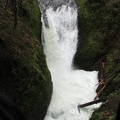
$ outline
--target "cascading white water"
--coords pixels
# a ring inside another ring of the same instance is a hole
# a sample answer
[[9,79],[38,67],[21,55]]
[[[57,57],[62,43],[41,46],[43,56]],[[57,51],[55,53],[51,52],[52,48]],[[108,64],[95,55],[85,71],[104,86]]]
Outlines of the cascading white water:
[[77,13],[76,9],[70,8],[72,7],[62,6],[55,11],[54,12],[52,8],[47,9],[46,12],[48,20],[49,28],[45,28],[44,22],[43,22],[44,40],[45,42],[43,43],[44,47],[45,54],[46,54],[48,66],[51,67],[51,66],[55,68],[57,67],[61,67],[61,65],[65,67],[70,67],[72,63],[73,55],[75,54],[77,41],[77,27],[76,23],[77,17]]
[[46,55],[46,60],[52,76],[53,86],[53,93],[51,102],[46,115],[45,120],[88,120],[91,116],[94,109],[95,108],[99,106],[100,105],[94,105],[81,109],[80,114],[77,108],[78,104],[81,104],[92,101],[96,95],[95,89],[96,91],[97,86],[94,86],[98,83],[97,77],[97,72],[95,71],[91,72],[87,72],[83,70],[73,70],[72,65],[72,60],[74,55],[76,51],[78,33],[77,26],[77,10],[75,7],[71,7],[68,2],[67,6],[64,4],[58,7],[56,11],[54,11],[52,7],[47,8],[45,11],[46,16],[47,20],[47,26],[46,28],[44,16],[43,18],[42,16],[43,30],[43,41],[44,51]]

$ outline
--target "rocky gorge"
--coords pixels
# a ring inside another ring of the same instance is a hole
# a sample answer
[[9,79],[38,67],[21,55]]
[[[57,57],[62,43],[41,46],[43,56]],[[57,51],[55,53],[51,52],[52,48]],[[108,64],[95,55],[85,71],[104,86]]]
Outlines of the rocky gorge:
[[[37,0],[23,0],[9,0],[6,6],[7,1],[1,0],[0,11],[0,30],[1,28],[0,37],[0,93],[6,96],[17,104],[21,109],[25,115],[27,120],[43,120],[50,102],[52,93],[52,86],[51,75],[49,70],[47,66],[42,44],[41,43],[41,28],[42,26],[40,20],[41,16]],[[89,71],[95,70],[99,71],[99,60],[104,58],[105,62],[105,72],[104,70],[105,78],[105,82],[109,83],[100,96],[100,98],[106,98],[107,102],[94,112],[91,120],[115,120],[118,107],[120,100],[120,80],[119,82],[120,74],[120,12],[120,4],[119,0],[75,0],[78,8],[78,25],[79,35],[78,40],[77,51],[74,58],[73,64],[75,69],[83,69]],[[17,5],[17,9],[15,8]]]

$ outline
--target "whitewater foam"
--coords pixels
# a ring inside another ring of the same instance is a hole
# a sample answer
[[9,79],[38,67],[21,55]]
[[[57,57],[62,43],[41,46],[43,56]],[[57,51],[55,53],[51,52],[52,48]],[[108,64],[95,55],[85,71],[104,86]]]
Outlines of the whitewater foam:
[[84,108],[82,108],[80,113],[79,113],[77,108],[78,104],[89,102],[95,98],[96,94],[96,90],[97,86],[94,86],[98,83],[97,76],[97,71],[87,72],[89,71],[79,70],[73,70],[72,66],[72,62],[74,55],[76,51],[78,34],[77,21],[77,9],[68,5],[63,5],[59,7],[58,7],[56,11],[54,11],[54,9],[50,7],[51,8],[46,9],[46,15],[49,27],[50,28],[46,27],[42,16],[43,30],[43,45],[46,56],[47,63],[50,70],[52,76],[53,86],[53,93],[51,102],[46,115],[45,120],[89,120],[94,110],[94,108],[99,107],[100,104],[96,105],[92,105],[88,107]]

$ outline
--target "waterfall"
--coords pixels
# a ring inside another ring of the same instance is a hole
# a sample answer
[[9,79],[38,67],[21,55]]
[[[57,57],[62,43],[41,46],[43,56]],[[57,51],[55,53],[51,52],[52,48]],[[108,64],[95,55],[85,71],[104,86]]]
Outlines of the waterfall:
[[72,62],[74,55],[76,51],[78,34],[77,21],[77,8],[75,2],[72,0],[38,0],[39,2],[39,6],[42,12],[42,25],[43,23],[42,30],[42,35],[44,51],[46,56],[47,63],[52,76],[53,86],[53,93],[51,102],[46,115],[45,120],[89,120],[93,112],[96,107],[99,107],[100,103],[99,105],[92,105],[88,107],[84,108],[81,109],[79,114],[78,107],[77,109],[78,104],[81,104],[92,101],[96,95],[96,90],[97,86],[94,86],[98,83],[97,76],[97,71],[87,72],[89,71],[79,70],[74,70],[72,66]]

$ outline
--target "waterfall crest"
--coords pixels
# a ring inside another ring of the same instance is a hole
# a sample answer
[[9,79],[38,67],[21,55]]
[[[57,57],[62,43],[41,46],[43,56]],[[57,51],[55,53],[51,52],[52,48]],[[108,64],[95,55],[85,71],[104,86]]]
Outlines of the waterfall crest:
[[98,83],[97,77],[97,71],[89,72],[82,70],[73,70],[72,65],[72,63],[73,57],[76,51],[78,34],[77,21],[77,8],[75,2],[72,0],[58,1],[60,0],[40,0],[40,9],[42,9],[42,20],[43,28],[42,26],[43,36],[42,34],[44,51],[46,55],[46,60],[52,76],[53,86],[53,93],[51,102],[46,115],[45,120],[89,120],[93,112],[94,108],[98,107],[100,105],[94,105],[81,109],[81,114],[79,114],[77,107],[78,104],[81,104],[93,100],[96,95],[95,89],[96,91],[97,86],[94,86]]

